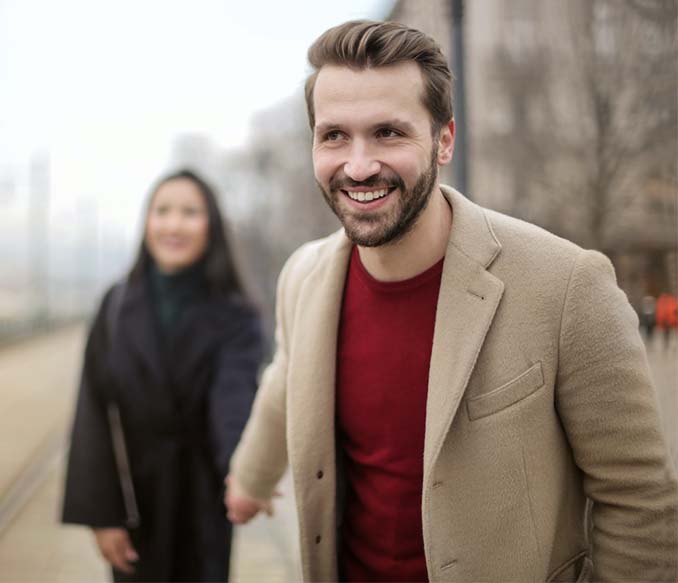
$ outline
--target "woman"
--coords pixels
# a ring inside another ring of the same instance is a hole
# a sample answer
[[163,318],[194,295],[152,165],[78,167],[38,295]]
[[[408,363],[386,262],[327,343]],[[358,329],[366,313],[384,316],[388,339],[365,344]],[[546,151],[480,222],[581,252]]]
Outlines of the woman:
[[259,319],[247,300],[229,248],[214,193],[204,181],[187,170],[163,178],[152,192],[147,210],[144,235],[138,257],[126,281],[113,287],[105,296],[89,335],[68,463],[63,510],[63,522],[89,525],[94,531],[99,549],[113,568],[114,581],[227,581],[232,527],[223,514],[222,493],[230,456],[238,441],[254,398],[256,375],[263,352]]

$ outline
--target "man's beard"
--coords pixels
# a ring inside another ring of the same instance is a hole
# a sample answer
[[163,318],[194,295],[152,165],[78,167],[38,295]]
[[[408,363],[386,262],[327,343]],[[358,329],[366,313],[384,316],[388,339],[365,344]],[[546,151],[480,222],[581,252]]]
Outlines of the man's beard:
[[[320,188],[327,203],[341,222],[349,239],[355,244],[364,247],[376,247],[399,241],[411,230],[428,203],[438,176],[437,145],[432,149],[430,167],[420,174],[412,188],[407,190],[404,182],[400,176],[394,173],[382,173],[369,177],[366,181],[357,182],[345,177],[331,180],[328,193],[319,183]],[[340,190],[350,187],[361,187],[382,187],[386,186],[390,189],[396,188],[400,194],[393,209],[386,215],[378,211],[361,213],[346,209],[339,204],[339,197],[345,196]],[[373,224],[374,228],[366,232],[363,227]]]

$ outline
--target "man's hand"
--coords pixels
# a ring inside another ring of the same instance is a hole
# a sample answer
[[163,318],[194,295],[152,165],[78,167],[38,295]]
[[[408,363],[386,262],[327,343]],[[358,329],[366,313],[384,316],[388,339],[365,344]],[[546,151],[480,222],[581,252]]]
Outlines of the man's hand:
[[130,574],[134,572],[134,567],[130,564],[138,560],[138,555],[132,544],[128,534],[126,530],[122,528],[98,528],[93,529],[99,549],[104,558],[114,567],[123,573]]
[[[265,512],[269,516],[273,516],[273,507],[270,500],[261,500],[253,498],[246,494],[234,479],[229,474],[224,481],[226,488],[224,497],[224,501],[227,511],[227,517],[233,524],[245,524],[261,511]],[[277,492],[273,495],[279,495]]]

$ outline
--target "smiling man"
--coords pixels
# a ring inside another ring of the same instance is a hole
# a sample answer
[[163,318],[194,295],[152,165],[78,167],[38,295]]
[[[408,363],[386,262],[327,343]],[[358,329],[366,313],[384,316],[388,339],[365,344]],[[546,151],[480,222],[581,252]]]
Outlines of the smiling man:
[[278,281],[276,354],[263,379],[251,418],[232,461],[226,499],[230,520],[243,523],[265,508],[289,459],[299,514],[303,574],[306,581],[583,581],[592,580],[673,581],[677,576],[678,491],[661,432],[654,393],[634,312],[617,286],[610,262],[600,253],[585,250],[529,224],[481,208],[438,181],[438,168],[451,162],[454,143],[450,72],[439,48],[427,35],[399,24],[355,21],[328,30],[311,47],[308,58],[315,70],[306,85],[316,179],[324,197],[344,227],[339,233],[301,247],[288,261]]

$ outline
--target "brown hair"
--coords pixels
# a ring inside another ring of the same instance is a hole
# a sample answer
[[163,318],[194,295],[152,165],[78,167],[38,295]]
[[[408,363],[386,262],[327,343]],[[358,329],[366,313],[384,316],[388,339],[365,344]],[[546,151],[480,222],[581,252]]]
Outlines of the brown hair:
[[395,22],[384,22],[364,20],[356,20],[347,22],[327,30],[313,43],[308,52],[308,60],[315,71],[306,79],[305,94],[309,121],[312,131],[316,122],[313,99],[314,86],[320,69],[326,65],[342,65],[360,70],[372,67],[380,67],[412,60],[417,63],[423,76],[425,89],[422,101],[432,118],[432,128],[434,132],[446,125],[453,118],[452,95],[452,75],[440,47],[432,38],[417,30]]

